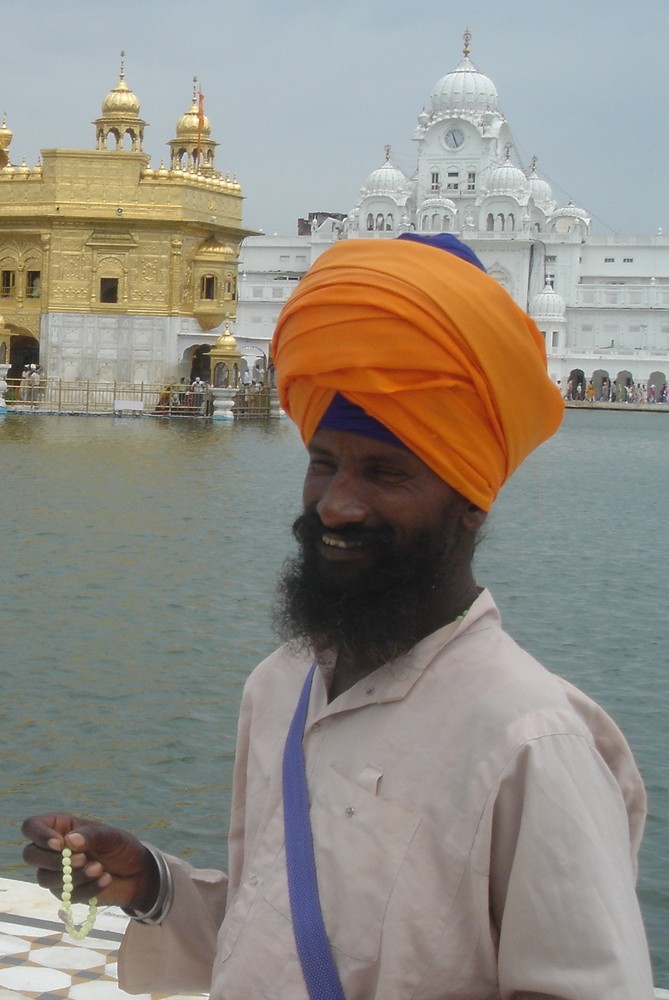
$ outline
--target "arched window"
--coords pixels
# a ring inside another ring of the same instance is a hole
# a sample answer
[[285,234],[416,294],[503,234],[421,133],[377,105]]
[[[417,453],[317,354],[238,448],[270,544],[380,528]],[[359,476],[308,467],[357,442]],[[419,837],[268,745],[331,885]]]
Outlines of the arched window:
[[373,231],[374,227],[374,219],[372,213],[368,213],[366,220],[366,227],[367,231]]
[[505,218],[503,214],[499,213],[497,217],[497,227],[496,227],[498,231],[504,231],[505,227]]
[[379,213],[376,217],[375,228],[378,231],[383,231],[385,227],[385,222],[383,214]]
[[2,260],[2,268],[0,272],[0,295],[4,298],[13,298],[16,293],[16,270],[17,264],[13,261],[8,261]]
[[391,231],[394,227],[394,219],[392,214],[388,213],[386,217],[386,230]]
[[488,213],[486,220],[486,231],[492,232],[494,229],[494,218],[492,213]]
[[204,300],[214,300],[216,297],[216,277],[211,274],[206,274],[202,276],[200,283],[200,298]]
[[451,220],[449,215],[444,215],[442,219],[442,232],[449,232],[451,229]]
[[439,215],[435,212],[432,216],[431,223],[431,227],[432,231],[438,232],[440,228],[440,220]]
[[421,230],[426,232],[429,228],[429,219],[427,215],[426,214],[422,216],[421,223]]
[[507,227],[509,231],[515,231],[515,219],[513,214],[509,214],[507,217]]

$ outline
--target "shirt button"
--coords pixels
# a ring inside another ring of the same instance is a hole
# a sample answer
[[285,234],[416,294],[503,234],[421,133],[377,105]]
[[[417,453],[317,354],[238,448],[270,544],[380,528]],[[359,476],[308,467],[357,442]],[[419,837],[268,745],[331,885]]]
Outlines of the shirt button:
[[258,877],[255,875],[250,875],[248,880],[250,884],[254,886],[257,885],[258,881]]
[[353,806],[348,806],[345,811],[347,817],[350,818],[355,814],[355,810]]
[[375,691],[375,687],[373,686],[366,690],[366,694],[371,696],[372,695],[373,695]]
[[315,722],[312,727],[313,731],[318,731],[321,727],[321,723],[319,722]]

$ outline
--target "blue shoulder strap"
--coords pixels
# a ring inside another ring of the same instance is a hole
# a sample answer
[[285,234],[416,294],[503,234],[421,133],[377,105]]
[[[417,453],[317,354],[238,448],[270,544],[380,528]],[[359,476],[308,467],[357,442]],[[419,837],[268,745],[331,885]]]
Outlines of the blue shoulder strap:
[[311,687],[316,665],[315,660],[306,678],[286,740],[283,761],[283,801],[288,883],[291,911],[297,950],[310,1000],[346,1000],[343,991],[326,933],[321,910],[309,812],[309,803],[302,743]]

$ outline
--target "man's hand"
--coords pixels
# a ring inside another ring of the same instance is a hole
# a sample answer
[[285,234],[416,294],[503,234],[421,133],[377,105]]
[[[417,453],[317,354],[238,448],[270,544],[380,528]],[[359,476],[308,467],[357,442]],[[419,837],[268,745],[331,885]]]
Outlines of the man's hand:
[[130,833],[94,820],[76,817],[65,813],[51,813],[26,819],[22,825],[22,833],[30,841],[23,850],[23,859],[37,869],[36,876],[38,884],[59,897],[62,889],[62,874],[61,851],[66,846],[72,850],[73,885],[72,902],[86,902],[95,895],[100,905],[116,905],[148,913],[158,896],[159,878],[156,862],[150,852]]

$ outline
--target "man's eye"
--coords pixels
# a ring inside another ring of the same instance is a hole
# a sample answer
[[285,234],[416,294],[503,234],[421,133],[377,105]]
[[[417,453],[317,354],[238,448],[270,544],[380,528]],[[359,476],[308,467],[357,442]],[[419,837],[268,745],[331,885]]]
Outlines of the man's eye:
[[336,467],[332,461],[322,458],[311,458],[309,464],[310,471],[321,473],[333,471],[332,470]]
[[376,466],[369,470],[370,477],[378,480],[388,482],[398,482],[403,480],[407,477],[405,472],[393,466]]

